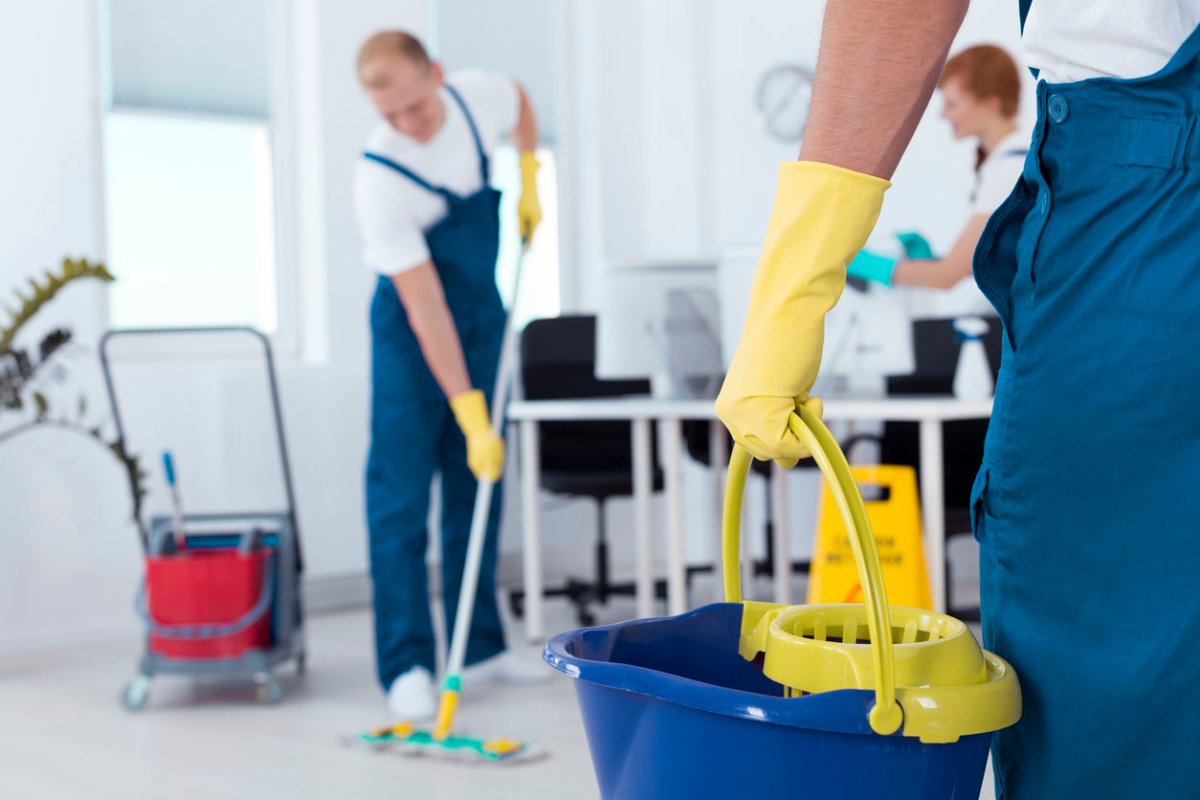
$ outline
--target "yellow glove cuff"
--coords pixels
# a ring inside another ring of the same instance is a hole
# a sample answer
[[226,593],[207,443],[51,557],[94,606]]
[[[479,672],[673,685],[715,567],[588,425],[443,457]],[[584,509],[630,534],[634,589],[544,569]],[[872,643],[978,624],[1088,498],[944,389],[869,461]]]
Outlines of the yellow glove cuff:
[[451,409],[460,428],[467,437],[490,433],[491,426],[485,397],[483,392],[478,389],[473,389],[455,396],[449,400]]

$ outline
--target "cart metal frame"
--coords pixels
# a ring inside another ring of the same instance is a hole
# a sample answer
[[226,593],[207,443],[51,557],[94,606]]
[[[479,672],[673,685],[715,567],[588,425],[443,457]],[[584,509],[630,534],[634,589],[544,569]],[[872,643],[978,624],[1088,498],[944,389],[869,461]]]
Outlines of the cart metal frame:
[[[270,704],[282,701],[284,690],[272,671],[275,667],[294,660],[298,674],[305,671],[306,663],[301,576],[303,569],[294,491],[274,360],[268,337],[249,326],[113,329],[102,337],[98,351],[117,436],[128,451],[128,444],[119,406],[108,348],[113,339],[173,335],[245,334],[257,340],[262,346],[286,499],[285,509],[186,514],[182,517],[188,546],[234,546],[248,538],[261,539],[274,549],[271,580],[266,583],[274,594],[267,612],[272,615],[273,647],[269,650],[251,650],[238,657],[225,659],[176,659],[153,653],[150,646],[150,635],[155,626],[147,617],[146,647],[138,663],[136,676],[121,690],[121,703],[131,711],[141,710],[147,703],[152,678],[159,675],[190,677],[244,676],[256,682],[259,701]],[[176,519],[166,515],[152,517],[148,525],[140,515],[134,515],[144,555],[161,555],[168,551],[175,534]],[[196,637],[220,635],[222,626],[209,626],[211,630],[197,632]]]

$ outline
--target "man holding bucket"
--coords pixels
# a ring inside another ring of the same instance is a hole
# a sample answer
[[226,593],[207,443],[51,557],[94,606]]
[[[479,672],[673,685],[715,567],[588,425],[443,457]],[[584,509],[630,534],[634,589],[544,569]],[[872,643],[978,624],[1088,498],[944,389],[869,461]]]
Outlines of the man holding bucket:
[[[1200,691],[1200,595],[1195,591],[1200,497],[1193,486],[1200,467],[1200,416],[1193,407],[1200,390],[1200,341],[1193,331],[1200,295],[1200,0],[1018,0],[1027,60],[1038,73],[1038,118],[1022,177],[986,226],[973,259],[976,279],[1005,324],[1004,352],[985,456],[972,497],[973,525],[980,544],[984,644],[1013,664],[1023,686],[1024,714],[1019,724],[997,733],[993,749],[998,795],[1010,799],[1195,797],[1200,785]],[[846,267],[874,227],[891,176],[924,110],[967,6],[966,0],[829,0],[811,110],[799,162],[784,164],[739,346],[716,406],[733,437],[757,457],[791,465],[808,453],[786,424],[797,403],[820,412],[820,400],[809,395],[820,362],[824,316],[843,291]]]

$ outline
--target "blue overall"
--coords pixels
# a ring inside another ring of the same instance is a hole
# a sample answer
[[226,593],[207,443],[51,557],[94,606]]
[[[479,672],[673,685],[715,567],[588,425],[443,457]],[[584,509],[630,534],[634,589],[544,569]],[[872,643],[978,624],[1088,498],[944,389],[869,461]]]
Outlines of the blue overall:
[[[453,629],[477,483],[467,465],[465,440],[427,364],[391,278],[380,275],[371,306],[372,358],[371,443],[366,472],[366,497],[370,546],[378,677],[385,691],[395,678],[417,665],[434,672],[435,642],[429,607],[425,562],[431,481],[437,472],[441,479],[442,588],[447,632]],[[494,278],[499,241],[499,192],[488,185],[488,160],[470,111],[458,93],[446,87],[471,127],[480,163],[483,188],[466,198],[430,183],[403,166],[369,151],[364,156],[445,199],[449,212],[424,235],[460,339],[472,385],[483,388],[491,403],[506,315]],[[494,579],[502,490],[498,487],[493,495],[466,659],[468,665],[502,652],[505,646],[496,597]]]
[[1009,800],[1200,799],[1200,335],[1200,29],[1196,30],[1158,74],[1131,80],[1101,78],[1037,86],[1037,123],[1021,179],[989,220],[973,258],[976,279],[1004,322],[1003,357],[983,464],[972,494],[973,525],[980,548],[984,645],[1013,663],[1022,685],[1024,709],[1020,723],[996,734],[993,750],[998,797]]

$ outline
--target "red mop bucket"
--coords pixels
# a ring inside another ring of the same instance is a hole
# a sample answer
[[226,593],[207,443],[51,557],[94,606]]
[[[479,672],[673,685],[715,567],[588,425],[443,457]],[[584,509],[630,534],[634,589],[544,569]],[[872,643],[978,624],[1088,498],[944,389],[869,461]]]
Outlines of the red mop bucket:
[[180,553],[146,557],[146,593],[144,615],[149,627],[149,649],[151,653],[174,659],[236,659],[252,649],[267,650],[271,644],[271,605],[273,592],[272,549],[263,547],[245,553],[234,547],[186,549]]

